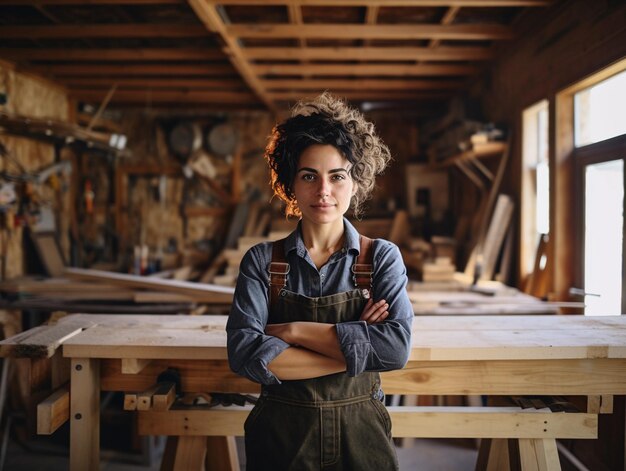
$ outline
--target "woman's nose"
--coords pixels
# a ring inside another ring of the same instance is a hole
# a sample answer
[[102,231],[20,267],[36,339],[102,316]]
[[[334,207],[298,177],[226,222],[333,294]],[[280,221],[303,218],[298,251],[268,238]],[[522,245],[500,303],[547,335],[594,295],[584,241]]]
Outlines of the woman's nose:
[[329,183],[324,180],[325,179],[320,179],[320,183],[318,189],[318,194],[321,196],[325,196],[329,194]]

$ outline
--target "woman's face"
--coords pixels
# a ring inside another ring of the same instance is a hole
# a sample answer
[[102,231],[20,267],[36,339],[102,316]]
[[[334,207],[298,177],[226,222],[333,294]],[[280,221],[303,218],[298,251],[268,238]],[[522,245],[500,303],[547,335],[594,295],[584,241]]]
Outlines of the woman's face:
[[349,174],[351,164],[339,152],[333,145],[312,145],[305,149],[300,157],[293,185],[293,190],[299,208],[304,219],[317,224],[326,224],[341,220],[350,205],[351,198],[357,189]]

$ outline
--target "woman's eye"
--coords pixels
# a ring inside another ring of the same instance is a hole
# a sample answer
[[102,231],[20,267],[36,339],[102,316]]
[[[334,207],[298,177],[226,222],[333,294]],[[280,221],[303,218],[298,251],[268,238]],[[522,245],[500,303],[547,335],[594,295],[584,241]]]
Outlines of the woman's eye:
[[312,174],[304,174],[302,177],[303,180],[306,181],[313,181],[315,178],[316,177]]
[[337,174],[332,176],[332,180],[338,181],[346,179],[345,178],[345,176],[341,174]]

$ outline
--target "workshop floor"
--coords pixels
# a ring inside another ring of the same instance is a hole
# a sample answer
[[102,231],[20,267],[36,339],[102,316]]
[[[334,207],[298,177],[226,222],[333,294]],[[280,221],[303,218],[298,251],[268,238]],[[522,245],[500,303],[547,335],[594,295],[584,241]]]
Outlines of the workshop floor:
[[[477,454],[476,450],[466,445],[453,443],[442,440],[422,439],[415,439],[413,445],[409,447],[397,448],[401,471],[469,471],[474,470]],[[7,452],[4,470],[9,471],[64,471],[68,469],[69,463],[67,456],[58,456],[59,450],[44,446],[42,442],[34,443],[29,451],[14,442],[10,441]],[[144,466],[128,463],[128,459],[122,456],[117,456],[113,458],[104,458],[101,462],[101,471],[158,471],[161,465],[157,462],[152,466]],[[245,470],[243,455],[241,452],[242,469]],[[242,445],[240,451],[244,451]],[[107,454],[105,450],[103,457]]]

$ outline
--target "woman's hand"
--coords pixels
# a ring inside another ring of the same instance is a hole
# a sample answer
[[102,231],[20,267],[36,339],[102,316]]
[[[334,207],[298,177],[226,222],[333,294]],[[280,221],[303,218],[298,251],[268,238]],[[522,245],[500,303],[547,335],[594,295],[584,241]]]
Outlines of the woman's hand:
[[387,310],[389,306],[386,301],[382,299],[375,303],[371,297],[367,302],[359,320],[363,320],[367,322],[367,324],[372,324],[379,323],[383,321],[388,317],[389,313]]

